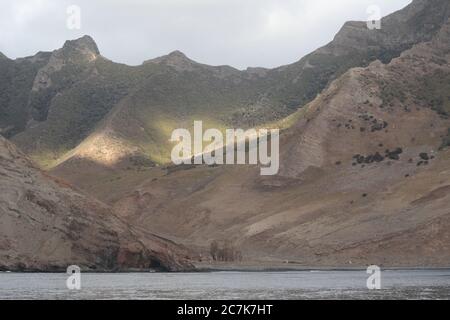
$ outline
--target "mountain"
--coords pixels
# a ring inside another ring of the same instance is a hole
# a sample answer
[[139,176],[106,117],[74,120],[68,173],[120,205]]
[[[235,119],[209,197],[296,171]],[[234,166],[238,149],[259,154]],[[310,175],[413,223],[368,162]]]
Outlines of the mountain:
[[[310,266],[362,266],[373,264],[390,266],[443,267],[449,263],[450,117],[450,21],[450,3],[446,0],[414,0],[408,7],[382,19],[382,30],[368,30],[365,22],[347,22],[332,42],[290,65],[272,69],[255,68],[242,71],[226,66],[210,66],[198,63],[177,51],[133,67],[114,63],[101,56],[93,40],[86,37],[66,43],[63,48],[43,55],[42,66],[36,67],[36,57],[26,58],[36,76],[24,82],[23,88],[30,88],[18,108],[21,119],[11,112],[16,106],[11,98],[12,82],[22,76],[15,71],[18,60],[0,59],[0,66],[9,72],[2,85],[3,131],[42,167],[106,204],[116,218],[132,227],[139,239],[148,239],[143,230],[184,245],[210,260],[210,249],[219,250],[222,257],[259,263],[291,261]],[[271,126],[281,126],[279,175],[261,178],[258,166],[173,166],[168,159],[172,145],[168,141],[174,128],[191,128],[194,120],[203,120],[205,127],[225,128]],[[23,126],[11,124],[12,119]]]
[[[366,66],[377,59],[387,62],[415,44],[431,39],[449,15],[448,0],[415,0],[410,6],[383,19],[381,30],[368,30],[364,22],[347,22],[332,42],[293,64],[270,70],[257,68],[240,71],[228,66],[209,66],[193,61],[178,51],[162,57],[147,61],[140,66],[132,67],[112,62],[101,56],[93,39],[87,36],[77,40],[66,42],[61,49],[45,54],[44,65],[31,64],[37,69],[25,76],[22,71],[12,72],[12,77],[27,78],[27,92],[21,94],[22,100],[17,108],[15,101],[9,101],[7,110],[3,111],[7,116],[1,125],[2,130],[35,161],[45,168],[51,168],[63,164],[70,168],[78,167],[82,161],[108,167],[148,167],[169,162],[171,146],[167,141],[172,130],[181,127],[190,127],[195,119],[203,119],[205,126],[218,128],[272,125],[295,112],[313,99],[335,79],[353,67]],[[16,66],[19,61],[8,61],[8,65]],[[4,86],[14,87],[9,78]],[[0,95],[0,99],[9,99],[7,95]]]
[[[314,101],[308,107],[304,119],[291,128],[289,134],[303,139],[292,140],[287,147],[290,155],[283,158],[293,162],[286,162],[281,171],[284,176],[296,176],[309,166],[331,165],[350,155],[373,155],[377,151],[382,155],[386,148],[392,151],[397,148],[405,149],[420,145],[435,152],[445,144],[450,113],[450,98],[448,94],[450,87],[450,75],[448,66],[450,47],[449,26],[448,21],[431,41],[421,43],[402,53],[400,57],[387,64],[376,61],[364,69],[358,68],[352,69],[332,84]],[[327,110],[323,110],[324,106],[330,106]],[[302,161],[300,165],[297,161],[300,157]],[[382,147],[377,146],[381,141]]]
[[78,265],[84,270],[108,271],[129,270],[183,270],[191,268],[186,258],[186,250],[170,242],[128,225],[113,215],[109,207],[76,191],[62,180],[54,178],[34,167],[27,158],[10,143],[0,136],[0,270],[27,271],[63,271],[70,265]]
[[[55,171],[114,207],[115,212],[131,224],[142,226],[165,237],[178,241],[207,255],[212,242],[233,244],[247,261],[279,262],[287,260],[309,266],[362,266],[373,264],[386,266],[445,267],[449,263],[450,215],[450,117],[450,19],[446,20],[431,39],[418,43],[387,63],[375,61],[366,67],[352,68],[335,80],[319,95],[296,114],[292,125],[282,133],[280,144],[280,173],[273,177],[261,177],[256,166],[229,166],[161,167],[134,173],[114,172],[101,179],[73,172]],[[106,188],[105,177],[110,179]]]
[[405,8],[381,19],[381,30],[369,30],[366,22],[353,21],[347,22],[337,34],[332,42],[308,55],[292,65],[286,66],[272,70],[268,76],[271,80],[269,90],[266,94],[270,96],[276,96],[278,101],[293,109],[304,105],[313,99],[334,80],[351,68],[367,66],[371,62],[377,60],[387,63],[394,57],[398,57],[400,53],[410,48],[415,44],[430,40],[447,20],[450,14],[450,6],[447,0],[415,0]]

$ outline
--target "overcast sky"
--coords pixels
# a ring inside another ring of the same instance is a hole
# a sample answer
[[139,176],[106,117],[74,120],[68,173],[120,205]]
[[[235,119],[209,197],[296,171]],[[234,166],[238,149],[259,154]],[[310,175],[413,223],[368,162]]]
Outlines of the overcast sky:
[[[384,16],[409,4],[412,0],[0,0],[0,51],[11,58],[33,55],[38,51],[50,51],[61,47],[65,40],[79,37],[85,34],[91,35],[97,43],[102,54],[112,60],[133,65],[141,64],[145,60],[166,54],[175,50],[180,50],[196,61],[213,65],[227,64],[241,69],[251,66],[273,67],[294,62],[306,54],[330,41],[346,20],[367,20],[368,15],[366,11],[370,5],[378,5]],[[72,5],[77,5],[81,10],[81,29],[68,29],[67,24],[67,8]]]

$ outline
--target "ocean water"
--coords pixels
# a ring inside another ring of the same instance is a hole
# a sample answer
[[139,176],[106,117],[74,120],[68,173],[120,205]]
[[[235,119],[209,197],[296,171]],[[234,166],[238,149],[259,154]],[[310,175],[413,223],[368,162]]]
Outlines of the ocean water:
[[125,273],[105,274],[81,273],[81,290],[70,290],[65,286],[68,275],[61,273],[0,273],[0,299],[450,299],[450,270],[383,270],[381,274],[381,290],[367,290],[366,280],[369,276],[364,270],[359,271],[306,271],[284,272],[222,272],[200,273]]

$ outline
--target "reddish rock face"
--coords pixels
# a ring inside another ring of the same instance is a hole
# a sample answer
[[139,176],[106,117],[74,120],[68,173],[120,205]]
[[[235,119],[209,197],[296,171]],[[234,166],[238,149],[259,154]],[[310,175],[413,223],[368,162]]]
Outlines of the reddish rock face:
[[5,139],[0,137],[0,270],[31,270],[35,271],[64,270],[68,265],[77,264],[83,269],[102,270],[106,271],[135,269],[146,270],[150,269],[176,271],[190,268],[190,264],[183,258],[186,254],[183,249],[174,244],[143,231],[134,230],[117,218],[107,206],[75,191],[65,182],[51,177],[34,167],[26,157]]

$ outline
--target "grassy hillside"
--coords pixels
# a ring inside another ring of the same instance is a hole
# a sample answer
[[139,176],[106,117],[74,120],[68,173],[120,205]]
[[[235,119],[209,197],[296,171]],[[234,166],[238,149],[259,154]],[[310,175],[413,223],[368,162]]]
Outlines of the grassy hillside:
[[[132,67],[114,63],[101,56],[94,41],[88,36],[66,43],[63,48],[53,52],[45,65],[40,68],[37,74],[35,69],[24,72],[10,69],[18,63],[7,60],[4,64],[7,71],[2,75],[0,101],[10,101],[8,108],[4,103],[0,110],[4,114],[2,127],[14,126],[16,131],[10,131],[14,141],[44,167],[51,167],[65,159],[80,155],[81,149],[75,150],[83,141],[83,155],[100,160],[99,153],[114,154],[117,160],[139,156],[158,163],[167,162],[171,145],[167,143],[173,128],[190,127],[194,120],[202,120],[210,127],[224,128],[228,127],[239,128],[256,127],[275,123],[291,115],[312,100],[335,79],[353,67],[363,67],[377,59],[387,62],[415,44],[431,39],[444,22],[450,11],[448,1],[440,0],[422,1],[416,0],[412,5],[383,19],[381,30],[368,30],[364,22],[350,22],[345,24],[332,42],[305,57],[296,63],[271,70],[259,69],[241,71],[225,66],[214,67],[196,63],[179,52],[148,61],[140,66]],[[106,151],[85,141],[99,141],[99,136],[107,147]],[[14,100],[12,88],[17,91]],[[32,82],[34,88],[27,93]]]

